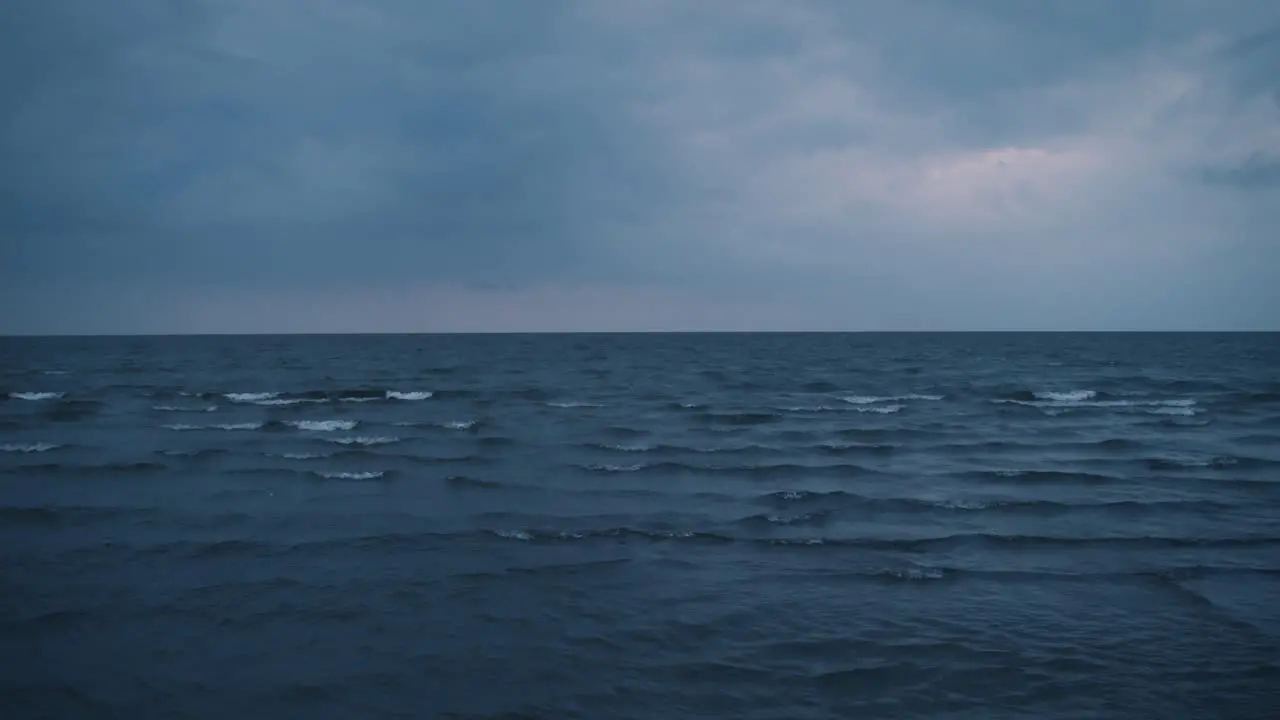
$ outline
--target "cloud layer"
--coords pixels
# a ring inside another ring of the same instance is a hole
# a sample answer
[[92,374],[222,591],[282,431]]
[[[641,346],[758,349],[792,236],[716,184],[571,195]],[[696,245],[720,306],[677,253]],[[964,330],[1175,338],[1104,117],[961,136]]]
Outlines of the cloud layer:
[[1267,1],[1081,0],[1072,3],[887,1],[655,0],[429,3],[406,0],[191,0],[181,3],[12,0],[0,14],[0,332],[53,332],[677,329],[1131,329],[1280,327],[1280,9]]

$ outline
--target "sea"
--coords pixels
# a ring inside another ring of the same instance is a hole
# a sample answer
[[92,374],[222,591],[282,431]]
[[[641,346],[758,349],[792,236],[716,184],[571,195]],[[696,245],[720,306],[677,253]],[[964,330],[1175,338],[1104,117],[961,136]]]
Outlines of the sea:
[[943,334],[658,334],[249,336],[0,338],[0,718],[699,718],[804,720],[812,718],[1280,718],[1280,334]]

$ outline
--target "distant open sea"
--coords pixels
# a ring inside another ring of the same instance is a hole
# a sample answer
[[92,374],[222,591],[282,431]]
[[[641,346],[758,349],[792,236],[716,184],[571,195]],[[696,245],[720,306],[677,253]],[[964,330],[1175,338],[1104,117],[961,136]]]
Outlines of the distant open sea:
[[0,338],[0,718],[24,718],[890,718],[1280,718],[1280,334],[604,334],[546,335]]

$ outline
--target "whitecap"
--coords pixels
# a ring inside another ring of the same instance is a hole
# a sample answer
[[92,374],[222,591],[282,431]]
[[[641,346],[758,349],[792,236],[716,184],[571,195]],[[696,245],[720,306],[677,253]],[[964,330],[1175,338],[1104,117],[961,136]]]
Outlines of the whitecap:
[[356,396],[354,397],[343,397],[339,398],[339,402],[354,403],[365,403],[377,400],[379,398],[364,396]]
[[361,471],[359,472],[321,472],[317,474],[326,479],[363,480],[368,480],[381,478],[385,475],[385,471]]
[[591,464],[583,467],[589,470],[601,472],[633,472],[641,470],[645,465],[640,464],[621,465],[613,464]]
[[12,392],[8,394],[11,399],[15,399],[33,401],[38,401],[62,398],[66,394],[62,392]]
[[564,401],[560,402],[549,402],[545,404],[551,407],[562,408],[568,409],[571,408],[600,408],[605,406],[602,404],[589,402],[575,401]]
[[902,410],[905,406],[898,404],[893,405],[875,406],[868,406],[855,408],[857,412],[883,414],[890,414],[898,412]]
[[532,534],[526,531],[514,530],[495,530],[491,532],[496,536],[504,538],[525,541],[529,541],[533,539]]
[[63,447],[64,445],[42,442],[24,444],[14,443],[8,443],[0,446],[0,451],[14,453],[43,453]]
[[407,392],[391,391],[387,391],[385,395],[386,399],[409,401],[416,401],[425,400],[433,397],[434,393],[430,391]]
[[356,427],[359,421],[351,420],[324,420],[320,421],[308,420],[302,420],[298,421],[288,421],[287,424],[303,431],[310,431],[327,432],[341,430],[350,430]]
[[916,400],[923,401],[939,401],[944,399],[944,396],[939,395],[911,394],[892,396],[847,396],[840,398],[845,402],[857,405],[870,405],[878,403],[889,402],[897,403],[899,402]]
[[646,452],[651,451],[655,448],[651,445],[639,444],[633,445],[605,445],[604,448],[610,450],[621,452],[626,452],[630,453],[635,452]]
[[1096,391],[1090,390],[1072,390],[1070,391],[1054,391],[1036,392],[1032,394],[1038,399],[1059,402],[1079,402],[1094,399],[1097,395]]
[[265,406],[287,406],[308,403],[321,403],[325,402],[324,400],[307,398],[273,398],[275,397],[249,401],[256,405]]
[[279,394],[278,392],[242,392],[240,393],[225,393],[224,397],[233,402],[241,402],[256,403],[277,398]]
[[473,428],[476,424],[476,420],[469,420],[467,421],[451,421],[444,424],[445,428],[457,430],[465,430]]
[[327,457],[327,455],[319,453],[295,453],[287,452],[268,456],[283,458],[283,459],[300,460],[318,459]]
[[259,422],[251,423],[235,423],[221,424],[206,426],[190,424],[169,424],[162,426],[166,429],[177,431],[185,431],[208,430],[214,429],[228,431],[241,431],[262,429],[263,423]]
[[344,445],[362,445],[366,446],[388,444],[399,442],[400,438],[396,437],[382,436],[356,436],[352,437],[331,438],[327,441]]

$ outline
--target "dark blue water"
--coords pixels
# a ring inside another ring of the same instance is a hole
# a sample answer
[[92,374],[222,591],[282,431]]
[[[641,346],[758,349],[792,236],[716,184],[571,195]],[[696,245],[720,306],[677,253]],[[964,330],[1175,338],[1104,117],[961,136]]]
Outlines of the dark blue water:
[[1280,335],[735,335],[108,338],[0,339],[0,717],[395,718],[1280,718]]

